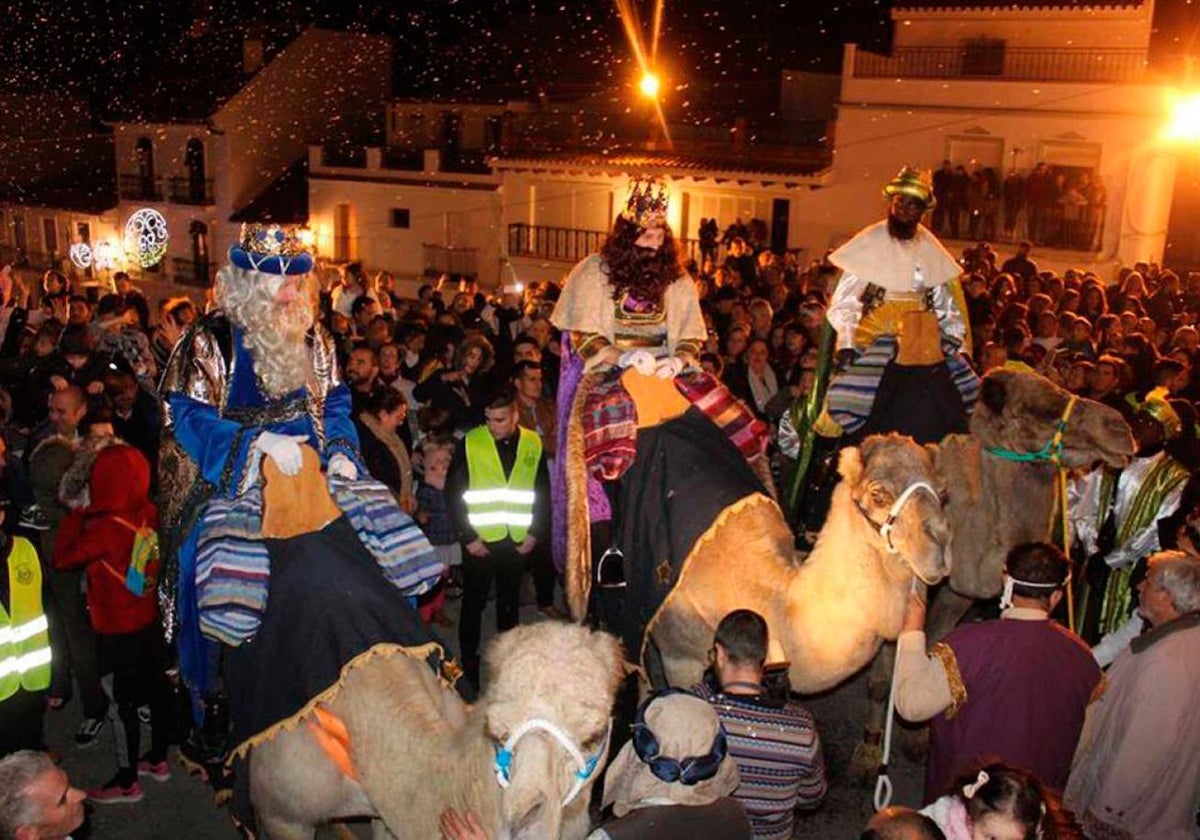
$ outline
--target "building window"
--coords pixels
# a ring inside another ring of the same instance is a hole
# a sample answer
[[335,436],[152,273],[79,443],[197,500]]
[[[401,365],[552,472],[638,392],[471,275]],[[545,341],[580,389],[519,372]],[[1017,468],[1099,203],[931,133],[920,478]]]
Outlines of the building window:
[[52,257],[57,256],[59,247],[58,244],[58,233],[55,219],[51,217],[42,219],[44,244],[46,253]]
[[395,228],[410,229],[410,210],[402,208],[393,208],[391,211],[391,226]]

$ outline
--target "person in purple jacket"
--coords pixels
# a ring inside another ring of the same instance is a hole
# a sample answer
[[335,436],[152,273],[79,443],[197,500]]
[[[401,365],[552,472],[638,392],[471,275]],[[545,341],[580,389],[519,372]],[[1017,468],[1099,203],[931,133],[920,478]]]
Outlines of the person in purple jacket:
[[1064,788],[1089,701],[1101,685],[1102,675],[1085,642],[1050,617],[1069,577],[1066,557],[1056,546],[1041,542],[1020,544],[1007,554],[1000,619],[965,624],[952,631],[927,654],[924,631],[925,607],[922,596],[911,596],[898,646],[896,665],[896,709],[907,721],[931,720],[932,737],[926,776],[925,801],[936,800],[963,771],[988,760],[999,760],[1032,773],[1047,787],[1059,792]]

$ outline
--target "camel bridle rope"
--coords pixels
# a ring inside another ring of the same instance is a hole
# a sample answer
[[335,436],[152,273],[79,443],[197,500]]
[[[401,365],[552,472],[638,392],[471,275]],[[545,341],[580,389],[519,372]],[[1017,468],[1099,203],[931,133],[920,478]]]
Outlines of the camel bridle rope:
[[577,765],[577,769],[573,774],[573,785],[560,804],[564,807],[576,798],[584,786],[594,775],[607,751],[612,731],[612,718],[608,720],[603,740],[597,751],[589,757],[585,758],[580,748],[560,726],[543,718],[529,718],[515,728],[501,746],[497,741],[493,766],[499,786],[505,790],[511,785],[511,774],[515,748],[524,736],[536,730],[544,731],[563,748]]
[[[1003,460],[1022,463],[1048,463],[1056,469],[1056,492],[1058,508],[1060,512],[1062,545],[1064,552],[1070,555],[1070,525],[1068,517],[1068,469],[1063,461],[1064,449],[1063,439],[1074,408],[1079,398],[1075,395],[1070,395],[1066,405],[1056,424],[1056,428],[1049,441],[1039,451],[1028,453],[1018,452],[1001,447],[984,447],[984,451]],[[1076,629],[1073,587],[1067,585],[1066,592],[1068,627]]]
[[[884,521],[880,523],[875,521],[859,499],[854,499],[855,504],[860,513],[884,541],[887,552],[893,555],[900,554],[900,550],[892,542],[892,533],[899,516],[906,504],[917,491],[923,490],[929,493],[941,505],[941,497],[937,491],[930,483],[923,481],[916,481],[906,487],[892,504]],[[912,564],[908,563],[914,575],[928,585],[934,585],[937,581],[928,581]]]

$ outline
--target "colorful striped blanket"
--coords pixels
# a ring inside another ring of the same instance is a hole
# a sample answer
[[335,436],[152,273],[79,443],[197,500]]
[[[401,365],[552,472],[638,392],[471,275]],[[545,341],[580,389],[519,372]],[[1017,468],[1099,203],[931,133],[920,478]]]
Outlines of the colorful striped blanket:
[[[262,489],[257,486],[241,496],[231,499],[220,497],[210,500],[202,517],[197,555],[196,582],[200,629],[206,636],[235,647],[255,636],[266,608],[270,574],[270,560],[266,543],[261,538]],[[329,483],[334,500],[379,566],[385,580],[407,595],[414,596],[428,591],[444,573],[444,565],[416,523],[400,510],[389,490],[377,481],[332,479]]]
[[[592,388],[585,401],[583,420],[585,459],[590,474],[602,481],[616,481],[636,459],[637,423],[636,405],[621,382],[618,370],[614,376],[608,377]],[[750,463],[765,451],[769,438],[769,428],[720,381],[708,373],[697,371],[683,374],[675,378],[675,385],[682,395],[710,419],[720,429]]]
[[[862,428],[870,417],[876,395],[885,369],[895,356],[898,346],[895,336],[882,334],[843,372],[834,376],[828,389],[827,407],[830,417],[840,425],[846,434],[853,434]],[[962,353],[952,353],[945,358],[952,381],[962,397],[966,410],[970,412],[979,396],[980,379]]]

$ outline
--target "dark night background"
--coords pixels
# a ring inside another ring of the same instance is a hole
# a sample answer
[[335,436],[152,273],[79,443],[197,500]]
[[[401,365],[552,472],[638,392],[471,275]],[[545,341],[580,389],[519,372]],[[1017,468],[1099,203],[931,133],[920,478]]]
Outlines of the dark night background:
[[[634,78],[635,68],[612,0],[348,0],[167,0],[54,0],[12,0],[6,3],[0,59],[0,88],[22,91],[61,90],[86,97],[99,115],[131,111],[130,101],[170,89],[179,96],[181,77],[190,81],[190,90],[220,97],[218,71],[240,62],[242,35],[249,30],[280,44],[309,24],[391,35],[394,39],[393,94],[406,98],[457,98],[494,101],[547,95],[557,99],[617,90]],[[889,49],[891,0],[667,0],[660,54],[665,62],[666,83],[677,103],[690,97],[726,109],[770,109],[776,101],[781,69],[838,71],[843,42],[854,41],[874,51]],[[1199,48],[1200,11],[1195,0],[1159,0],[1152,54]],[[634,0],[648,32],[652,1]],[[703,108],[681,118],[705,120]],[[968,5],[967,0],[938,0],[943,5]],[[1059,0],[1064,5],[1088,5],[1074,0]]]
[[[394,93],[401,98],[563,96],[592,92],[628,78],[634,69],[612,0],[407,0],[385,3],[332,0],[282,0],[270,3],[224,0],[192,2],[61,0],[17,0],[8,4],[0,62],[0,79],[19,89],[65,89],[85,96],[103,112],[116,95],[145,83],[153,76],[213,61],[223,39],[240,47],[240,31],[248,24],[282,34],[310,24],[388,34],[395,39]],[[754,96],[757,83],[777,84],[780,68],[836,70],[844,41],[853,40],[876,48],[886,45],[889,0],[718,0],[667,2],[660,54],[670,62],[671,85],[708,79]],[[652,3],[644,0],[638,4],[648,32]],[[208,52],[177,45],[205,42]]]

